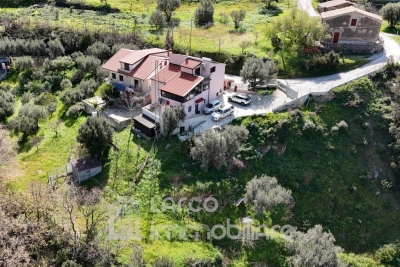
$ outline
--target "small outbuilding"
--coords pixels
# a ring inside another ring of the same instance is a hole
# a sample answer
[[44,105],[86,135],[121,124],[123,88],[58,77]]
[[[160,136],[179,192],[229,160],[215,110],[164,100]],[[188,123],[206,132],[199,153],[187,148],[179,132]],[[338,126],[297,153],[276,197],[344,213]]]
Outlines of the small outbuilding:
[[102,171],[102,165],[100,161],[94,157],[90,156],[86,157],[72,160],[70,162],[73,174],[73,181],[76,182],[80,183],[96,175]]

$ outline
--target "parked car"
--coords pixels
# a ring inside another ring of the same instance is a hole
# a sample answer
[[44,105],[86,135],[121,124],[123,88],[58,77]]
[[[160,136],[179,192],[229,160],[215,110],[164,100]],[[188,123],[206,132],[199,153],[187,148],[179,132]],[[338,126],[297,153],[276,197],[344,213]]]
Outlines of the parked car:
[[222,106],[216,111],[212,115],[213,120],[218,121],[227,117],[234,114],[234,108],[231,104],[227,104]]
[[224,129],[225,128],[217,125],[215,127],[214,125],[211,129],[216,133],[222,132]]
[[215,111],[218,110],[218,109],[222,104],[220,100],[219,100],[216,99],[212,101],[206,105],[203,109],[203,113],[206,114],[210,114]]
[[233,102],[240,103],[242,106],[247,105],[251,103],[251,97],[243,93],[236,93],[228,97],[228,101],[231,102]]
[[193,136],[193,132],[184,132],[180,134],[179,133],[178,137],[181,142],[183,142],[189,139]]

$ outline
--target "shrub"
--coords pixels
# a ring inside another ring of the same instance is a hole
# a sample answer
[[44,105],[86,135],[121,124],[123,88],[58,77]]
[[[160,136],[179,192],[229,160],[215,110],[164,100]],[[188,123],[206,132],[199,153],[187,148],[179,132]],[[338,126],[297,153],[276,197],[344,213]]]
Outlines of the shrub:
[[15,100],[14,95],[7,91],[4,91],[0,90],[0,121],[5,121],[6,118],[10,116],[14,113],[14,104]]
[[315,71],[319,72],[329,70],[333,68],[337,68],[339,66],[340,62],[340,55],[334,52],[335,51],[331,51],[325,54],[320,54],[313,56],[312,60],[307,60],[305,63],[305,68],[310,71]]
[[33,95],[32,93],[26,92],[21,96],[20,100],[22,104],[26,104],[27,103],[32,99]]
[[48,48],[47,50],[50,56],[50,58],[54,59],[58,57],[63,55],[65,52],[65,50],[62,44],[59,39],[54,39],[56,40],[50,40],[48,43]]
[[88,55],[91,55],[96,57],[102,60],[106,60],[110,58],[110,47],[106,44],[103,42],[95,42],[95,43],[88,47],[87,52]]
[[303,126],[303,131],[312,130],[316,128],[316,127],[313,121],[308,120],[306,121],[305,122]]
[[65,90],[65,89],[73,87],[72,86],[72,82],[68,79],[63,79],[60,84],[61,89]]
[[253,206],[255,214],[258,218],[262,217],[265,211],[270,211],[276,206],[280,204],[289,204],[291,197],[291,191],[282,187],[278,182],[276,178],[263,175],[259,177],[255,176],[252,180],[247,183],[246,188],[246,192],[244,200],[245,204]]
[[347,131],[348,129],[348,124],[343,120],[336,124],[336,126],[340,129],[338,130],[342,130]]
[[70,118],[74,118],[78,117],[83,110],[85,110],[85,107],[83,103],[82,102],[78,102],[78,103],[72,106],[67,110],[66,115],[66,116]]
[[71,80],[72,84],[77,84],[82,81],[83,77],[84,79],[85,74],[81,69],[77,69],[77,71],[76,69],[72,75]]

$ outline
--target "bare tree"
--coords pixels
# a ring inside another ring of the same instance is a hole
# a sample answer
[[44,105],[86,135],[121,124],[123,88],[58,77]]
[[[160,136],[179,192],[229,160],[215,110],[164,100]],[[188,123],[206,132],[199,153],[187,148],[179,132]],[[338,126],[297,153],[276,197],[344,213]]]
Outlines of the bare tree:
[[134,110],[138,109],[144,102],[144,98],[135,96],[133,93],[127,92],[121,96],[122,102],[123,100],[123,105],[130,113],[131,124],[132,122],[133,124],[133,114]]
[[16,151],[17,143],[9,139],[9,133],[1,123],[0,126],[0,167],[4,166],[6,163],[16,155]]
[[245,53],[243,52],[253,44],[251,42],[247,40],[242,40],[244,41],[239,42],[239,45],[242,51],[242,55],[243,54]]
[[86,234],[86,242],[90,242],[94,238],[96,234],[96,228],[98,224],[104,217],[105,213],[100,207],[100,201],[103,193],[101,189],[96,187],[89,191],[85,189],[79,190],[78,199],[79,209],[83,216],[85,222]]
[[60,119],[57,120],[49,123],[48,126],[53,132],[55,132],[57,138],[58,136],[58,129],[62,122],[62,120]]
[[38,146],[39,146],[41,142],[44,138],[43,136],[36,136],[31,139],[30,144],[33,148],[34,145],[36,147],[36,151],[38,151]]

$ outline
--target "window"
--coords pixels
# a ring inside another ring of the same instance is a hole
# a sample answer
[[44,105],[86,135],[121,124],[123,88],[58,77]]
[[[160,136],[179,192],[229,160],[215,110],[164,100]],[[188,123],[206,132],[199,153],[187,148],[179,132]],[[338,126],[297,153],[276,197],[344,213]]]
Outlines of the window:
[[195,71],[195,75],[200,76],[200,68],[196,68]]
[[351,26],[356,26],[357,24],[357,19],[352,19],[351,22]]
[[123,83],[124,80],[122,75],[119,75],[119,81],[122,81]]
[[128,63],[124,63],[124,68],[125,70],[129,70],[129,64]]
[[192,106],[188,106],[188,113],[191,112],[192,108]]
[[203,91],[210,89],[209,88],[209,82],[205,82],[203,85]]
[[116,74],[114,73],[112,73],[112,79],[116,79]]
[[210,73],[212,73],[216,71],[216,67],[214,65],[212,68],[211,66]]

